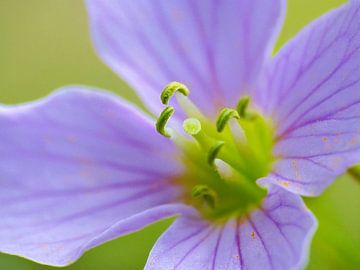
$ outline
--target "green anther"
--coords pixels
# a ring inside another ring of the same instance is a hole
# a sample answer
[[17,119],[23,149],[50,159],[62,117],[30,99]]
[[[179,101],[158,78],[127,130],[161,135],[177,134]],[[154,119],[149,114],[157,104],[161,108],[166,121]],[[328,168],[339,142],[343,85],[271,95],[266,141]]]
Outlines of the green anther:
[[216,196],[214,192],[206,185],[196,185],[192,190],[192,196],[195,198],[202,198],[206,203],[206,204],[212,208],[215,208],[215,204]]
[[195,118],[187,118],[183,123],[183,127],[184,131],[190,135],[194,136],[194,135],[198,134],[201,130],[201,124],[199,120]]
[[166,105],[168,104],[169,100],[174,94],[177,91],[181,93],[185,96],[188,96],[190,92],[189,90],[184,84],[177,82],[174,81],[167,85],[165,88],[162,92],[160,97],[163,104]]
[[237,105],[237,111],[240,117],[241,118],[245,118],[246,114],[246,111],[248,107],[250,101],[250,97],[249,96],[246,96],[242,97],[239,101]]
[[217,130],[218,132],[222,132],[225,127],[230,119],[233,118],[238,119],[240,118],[238,113],[236,110],[228,108],[225,108],[221,111],[216,123]]
[[352,167],[347,171],[348,173],[352,178],[360,183],[360,166],[358,165],[353,167]]
[[226,143],[222,141],[218,141],[213,145],[211,146],[208,152],[208,156],[207,160],[209,165],[213,166],[214,164],[214,162],[217,157],[219,152],[224,145]]
[[241,118],[243,119],[252,121],[256,119],[258,115],[256,113],[248,111],[248,106],[250,102],[250,97],[248,96],[243,96],[239,101],[236,108],[238,113],[240,117]]
[[156,130],[161,134],[166,137],[171,137],[171,136],[165,127],[167,122],[174,112],[174,108],[170,106],[168,106],[162,111],[159,117],[156,122]]

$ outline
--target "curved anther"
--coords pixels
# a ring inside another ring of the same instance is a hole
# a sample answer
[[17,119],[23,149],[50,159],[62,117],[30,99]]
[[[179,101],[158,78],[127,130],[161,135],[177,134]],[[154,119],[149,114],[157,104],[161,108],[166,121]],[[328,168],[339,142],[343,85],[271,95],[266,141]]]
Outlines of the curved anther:
[[156,130],[161,134],[166,137],[171,137],[171,136],[168,131],[167,132],[165,125],[166,127],[167,122],[174,112],[175,111],[173,107],[169,106],[162,111],[159,117],[156,122]]
[[237,111],[240,117],[243,118],[246,116],[246,111],[248,107],[250,101],[250,97],[249,96],[245,96],[241,98],[238,103],[236,109],[237,107]]
[[214,164],[215,159],[217,158],[218,154],[221,149],[225,144],[226,143],[222,141],[218,141],[210,147],[208,153],[207,160],[209,165],[213,166]]
[[201,130],[201,124],[199,120],[195,118],[189,118],[185,120],[184,120],[183,124],[183,128],[186,133],[193,136],[198,134]]
[[222,132],[225,127],[231,118],[239,119],[240,118],[238,113],[236,110],[228,108],[225,108],[221,111],[216,123],[217,130],[218,132]]
[[215,192],[212,190],[206,185],[196,185],[192,190],[192,196],[195,198],[202,198],[205,202],[206,204],[212,208],[215,208],[215,204],[216,196]]
[[190,92],[189,90],[184,84],[177,82],[174,81],[167,85],[165,88],[162,92],[160,97],[163,104],[166,105],[168,104],[169,100],[174,94],[175,92],[179,92],[183,94],[184,96],[188,96]]
[[249,112],[248,110],[248,106],[250,102],[250,97],[248,96],[243,96],[239,101],[236,108],[240,118],[248,120],[254,120],[257,118],[257,114],[253,112]]
[[360,183],[360,166],[357,166],[353,167],[349,169],[348,170],[347,172],[352,178]]

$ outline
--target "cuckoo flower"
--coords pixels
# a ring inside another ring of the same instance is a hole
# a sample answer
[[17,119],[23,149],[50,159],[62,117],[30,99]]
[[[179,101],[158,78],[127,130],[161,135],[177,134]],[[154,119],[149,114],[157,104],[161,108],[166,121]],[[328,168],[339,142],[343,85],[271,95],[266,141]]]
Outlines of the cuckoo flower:
[[77,87],[65,88],[38,102],[17,106],[1,106],[0,111],[0,151],[2,155],[0,166],[0,251],[20,255],[42,263],[62,266],[72,262],[88,249],[119,236],[139,229],[162,218],[180,215],[153,247],[145,269],[299,269],[306,263],[309,244],[316,222],[298,195],[317,195],[350,166],[360,162],[360,82],[360,2],[353,1],[329,13],[308,26],[271,58],[272,47],[283,18],[284,1],[252,0],[219,1],[161,0],[88,0],[87,5],[95,45],[101,59],[136,89],[150,111],[159,116],[155,127],[153,119],[111,94]]

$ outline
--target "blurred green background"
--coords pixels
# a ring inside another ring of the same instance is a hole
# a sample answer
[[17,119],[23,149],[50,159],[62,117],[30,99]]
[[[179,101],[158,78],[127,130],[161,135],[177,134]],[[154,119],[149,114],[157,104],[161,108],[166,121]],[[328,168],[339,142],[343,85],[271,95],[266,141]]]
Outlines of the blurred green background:
[[[14,103],[28,101],[39,98],[59,87],[69,84],[84,84],[109,89],[126,98],[140,104],[139,100],[131,89],[106,67],[96,56],[91,46],[85,9],[82,0],[0,0],[0,103]],[[307,204],[316,215],[319,221],[319,228],[313,241],[308,269],[318,270],[327,269],[360,269],[360,184],[344,175],[319,198],[306,199]],[[138,270],[143,268],[150,250],[157,238],[172,221],[167,220],[151,226],[140,232],[120,238],[88,252],[79,261],[65,269],[71,270],[94,269]],[[340,0],[288,0],[288,11],[285,25],[276,48],[278,48],[298,31],[307,23],[328,10],[344,2]],[[0,255],[0,270],[41,270],[54,268],[39,265],[17,257],[6,255]]]

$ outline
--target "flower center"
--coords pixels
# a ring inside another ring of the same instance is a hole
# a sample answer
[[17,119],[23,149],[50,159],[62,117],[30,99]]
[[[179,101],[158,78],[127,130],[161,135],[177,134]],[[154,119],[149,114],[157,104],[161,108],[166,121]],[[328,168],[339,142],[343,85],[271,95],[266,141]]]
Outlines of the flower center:
[[174,108],[170,106],[166,107],[160,116],[156,124],[158,132],[167,137],[171,137],[181,150],[181,160],[186,169],[184,174],[174,179],[174,183],[183,187],[184,192],[182,197],[183,201],[194,206],[206,218],[219,221],[225,220],[234,215],[243,215],[260,204],[267,192],[256,184],[256,180],[267,175],[271,168],[274,159],[272,155],[273,139],[273,129],[269,120],[262,117],[259,113],[249,110],[250,99],[242,96],[236,109],[224,108],[220,113],[217,121],[206,118],[200,111],[187,97],[189,90],[182,84],[174,82],[166,87],[161,96],[163,103],[167,104],[170,98],[176,91],[178,102],[188,117],[183,123],[184,134],[177,133],[166,128],[166,122],[174,112]]

